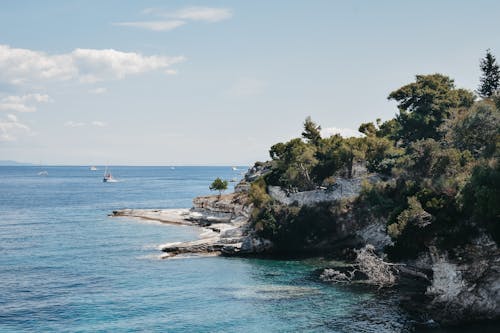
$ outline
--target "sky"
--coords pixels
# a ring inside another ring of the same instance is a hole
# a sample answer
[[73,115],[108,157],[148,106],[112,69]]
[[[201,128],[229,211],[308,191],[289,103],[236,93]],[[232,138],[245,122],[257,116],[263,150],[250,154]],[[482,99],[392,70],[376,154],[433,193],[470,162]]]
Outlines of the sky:
[[0,1],[0,159],[59,165],[249,165],[258,160],[266,160],[271,145],[300,135],[303,121],[309,115],[329,133],[339,130],[353,133],[362,122],[391,119],[397,112],[396,104],[386,99],[390,92],[414,80],[416,74],[442,73],[452,77],[458,87],[475,90],[479,82],[479,61],[488,49],[500,57],[500,1],[423,0],[337,1],[332,0],[284,1],[255,0],[251,1],[125,1],[121,0],[71,1],[17,1]]

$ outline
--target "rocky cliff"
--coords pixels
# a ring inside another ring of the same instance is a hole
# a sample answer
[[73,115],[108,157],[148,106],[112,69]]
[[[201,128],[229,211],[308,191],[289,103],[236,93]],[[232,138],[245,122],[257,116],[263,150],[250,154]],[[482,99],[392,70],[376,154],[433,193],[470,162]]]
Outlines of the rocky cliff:
[[438,251],[435,247],[430,249],[431,266],[433,274],[431,284],[426,291],[426,295],[431,299],[428,308],[435,319],[442,323],[453,324],[466,321],[473,321],[487,319],[500,319],[500,251],[495,243],[488,237],[484,235],[477,238],[470,244],[456,248],[450,253]]
[[[322,276],[325,280],[336,283],[367,278],[371,275],[383,277],[382,281],[390,281],[390,287],[396,287],[403,295],[405,286],[419,284],[420,288],[409,297],[410,308],[440,323],[450,324],[487,319],[500,319],[500,251],[495,242],[486,236],[476,238],[474,242],[447,252],[431,247],[416,260],[397,263],[387,262],[383,249],[392,242],[386,231],[386,221],[381,219],[359,220],[347,204],[345,211],[339,216],[332,234],[326,235],[313,246],[324,249],[332,248],[332,244],[345,253],[359,255],[353,262],[354,270],[348,271],[330,267],[323,272]],[[219,196],[201,196],[193,199],[193,207],[189,210],[125,210],[112,212],[116,216],[133,216],[168,222],[195,225],[206,229],[201,238],[195,241],[164,244],[160,247],[167,257],[184,254],[193,254],[252,255],[272,252],[274,243],[258,236],[251,220],[253,206],[249,199],[250,181],[254,180],[266,173],[266,165],[261,165],[252,169],[241,183],[236,186],[235,193]],[[377,175],[355,179],[339,179],[336,187],[327,191],[321,189],[305,192],[288,193],[279,187],[267,187],[268,193],[276,203],[283,205],[308,205],[313,206],[325,202],[346,199],[353,200],[360,193],[362,180],[377,181]],[[359,257],[360,253],[370,254],[363,259]],[[367,253],[360,248],[371,249]]]

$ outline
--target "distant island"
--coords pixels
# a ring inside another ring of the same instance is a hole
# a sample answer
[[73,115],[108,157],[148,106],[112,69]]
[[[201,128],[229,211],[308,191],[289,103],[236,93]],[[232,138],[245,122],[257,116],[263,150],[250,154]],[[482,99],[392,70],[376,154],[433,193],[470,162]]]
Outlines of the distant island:
[[35,165],[35,164],[23,162],[19,162],[11,160],[0,160],[0,166],[31,166]]

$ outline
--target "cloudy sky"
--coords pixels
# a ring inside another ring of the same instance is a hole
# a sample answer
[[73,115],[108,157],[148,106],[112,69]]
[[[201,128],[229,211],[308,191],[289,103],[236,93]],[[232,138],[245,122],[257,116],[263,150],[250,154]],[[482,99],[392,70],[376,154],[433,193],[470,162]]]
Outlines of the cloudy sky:
[[478,62],[488,47],[500,57],[500,1],[367,1],[133,1],[28,1],[20,0],[0,2],[0,159],[49,164],[204,165],[240,165],[267,158],[268,147],[277,142],[299,135],[304,118],[309,115],[325,128],[356,129],[360,122],[391,118],[397,111],[395,105],[386,99],[389,92],[413,80],[415,74],[444,73],[454,78],[458,86],[470,89],[477,88],[479,75]]

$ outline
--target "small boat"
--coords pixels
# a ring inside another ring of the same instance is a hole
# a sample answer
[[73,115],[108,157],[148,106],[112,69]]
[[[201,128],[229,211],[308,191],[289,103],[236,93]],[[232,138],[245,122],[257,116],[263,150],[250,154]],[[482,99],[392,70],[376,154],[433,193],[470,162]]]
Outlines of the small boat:
[[233,166],[232,169],[233,171],[237,171],[239,169]]
[[90,169],[90,171],[97,171],[98,170],[95,166],[91,166]]
[[118,180],[117,180],[112,176],[111,172],[109,172],[107,167],[106,166],[103,178],[103,182],[107,183],[111,183],[118,182]]
[[40,171],[36,174],[39,176],[48,176],[48,171],[44,170],[42,164],[42,162],[40,161],[39,165]]

